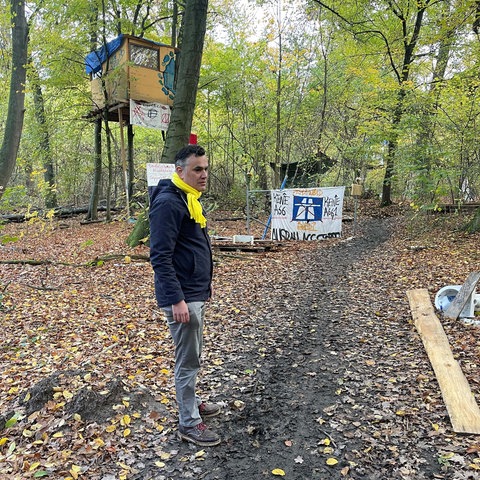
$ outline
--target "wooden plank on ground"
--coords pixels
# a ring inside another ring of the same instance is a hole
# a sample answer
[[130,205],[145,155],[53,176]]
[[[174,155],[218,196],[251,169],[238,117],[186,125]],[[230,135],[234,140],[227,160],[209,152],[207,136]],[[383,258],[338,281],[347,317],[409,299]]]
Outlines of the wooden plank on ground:
[[480,434],[480,410],[468,383],[458,363],[453,356],[447,337],[434,310],[427,289],[414,289],[407,292],[413,319],[416,327],[420,335],[439,384],[454,431],[458,433],[473,434]]
[[452,319],[457,319],[460,314],[461,313],[470,297],[473,293],[475,289],[476,285],[480,278],[480,272],[473,272],[469,274],[467,279],[454,299],[445,312],[445,317]]

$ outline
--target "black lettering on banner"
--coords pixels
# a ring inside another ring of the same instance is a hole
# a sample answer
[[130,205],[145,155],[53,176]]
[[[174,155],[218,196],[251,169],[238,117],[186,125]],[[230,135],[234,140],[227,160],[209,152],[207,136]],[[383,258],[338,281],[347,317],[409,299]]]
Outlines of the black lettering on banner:
[[291,232],[285,229],[272,229],[272,240],[280,241],[283,240],[300,240],[299,236],[299,232]]
[[340,199],[337,194],[333,197],[325,197],[324,200],[324,207],[323,216],[324,218],[328,218],[334,220],[339,214]]

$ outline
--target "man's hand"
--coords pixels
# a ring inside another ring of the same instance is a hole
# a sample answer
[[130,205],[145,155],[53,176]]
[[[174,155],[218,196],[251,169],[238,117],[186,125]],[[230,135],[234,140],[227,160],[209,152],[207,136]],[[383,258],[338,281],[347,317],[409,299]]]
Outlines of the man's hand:
[[183,300],[176,304],[172,305],[172,312],[174,321],[178,323],[188,323],[190,319],[189,314],[188,307],[185,301]]

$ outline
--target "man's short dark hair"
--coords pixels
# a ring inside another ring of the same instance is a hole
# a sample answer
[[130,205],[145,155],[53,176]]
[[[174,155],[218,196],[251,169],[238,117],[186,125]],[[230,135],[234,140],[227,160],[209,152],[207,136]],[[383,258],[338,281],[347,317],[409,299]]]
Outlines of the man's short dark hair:
[[183,168],[186,166],[186,162],[189,157],[193,155],[196,157],[200,157],[205,155],[206,153],[205,149],[199,145],[192,144],[185,147],[178,151],[175,157],[175,165]]

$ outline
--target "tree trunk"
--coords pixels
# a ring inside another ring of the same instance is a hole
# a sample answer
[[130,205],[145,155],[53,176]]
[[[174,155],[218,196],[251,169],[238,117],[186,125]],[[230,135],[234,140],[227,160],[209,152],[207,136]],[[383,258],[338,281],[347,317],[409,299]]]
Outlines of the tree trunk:
[[94,162],[94,177],[92,189],[88,211],[86,217],[87,220],[94,221],[98,219],[98,207],[102,174],[102,139],[101,135],[102,129],[102,119],[98,117],[95,121],[94,142],[95,147]]
[[5,125],[4,136],[0,152],[0,198],[1,198],[10,179],[14,170],[23,127],[24,115],[25,89],[27,56],[29,36],[29,29],[25,15],[25,0],[16,0],[11,2],[12,26],[12,63],[8,110]]
[[112,218],[111,216],[112,198],[113,176],[113,159],[112,152],[111,131],[109,126],[107,106],[106,108],[105,106],[103,114],[104,118],[103,119],[105,127],[106,142],[108,165],[108,172],[107,189],[106,198],[107,208],[106,213],[106,221],[110,222]]
[[208,0],[186,0],[183,22],[183,37],[181,43],[181,52],[178,56],[178,76],[176,82],[176,92],[169,126],[166,137],[166,141],[161,160],[162,163],[172,163],[176,152],[188,144],[196,101],[206,27]]
[[35,111],[35,115],[40,131],[40,136],[39,153],[42,158],[44,173],[44,178],[46,186],[46,190],[44,193],[45,206],[50,209],[58,206],[56,191],[55,171],[50,142],[50,138],[45,113],[45,103],[38,73],[32,61],[30,62],[32,87]]
[[392,204],[391,195],[391,186],[394,174],[395,159],[395,155],[398,143],[398,128],[400,124],[403,113],[404,100],[406,93],[402,86],[398,94],[397,102],[392,121],[392,132],[388,144],[388,151],[386,159],[386,166],[382,188],[382,193],[381,206],[387,206]]
[[134,165],[134,132],[132,124],[128,124],[127,129],[127,154],[128,176],[128,198],[130,202],[130,209],[133,201],[134,189],[134,178],[135,174]]
[[[206,27],[208,0],[187,0],[183,20],[183,35],[180,47],[182,52],[177,57],[178,69],[176,75],[176,92],[171,117],[161,161],[163,163],[172,163],[176,152],[188,144],[192,124],[198,86]],[[133,247],[138,245],[139,240],[149,236],[149,222],[143,220],[148,219],[147,210],[141,213],[135,226],[128,240],[129,245]]]
[[[404,111],[404,104],[406,93],[405,86],[409,79],[410,68],[415,59],[414,53],[423,22],[423,18],[429,1],[422,2],[422,4],[418,3],[418,10],[416,14],[415,24],[409,39],[405,34],[404,43],[404,55],[401,70],[397,72],[400,90],[399,91],[392,119],[392,134],[389,143],[385,174],[383,181],[383,188],[381,202],[382,207],[392,204],[391,187],[393,177],[395,169],[395,158],[397,147],[398,130]],[[402,30],[408,33],[408,24],[406,18],[391,5],[392,10],[402,23]]]

